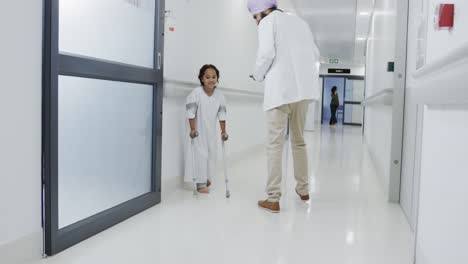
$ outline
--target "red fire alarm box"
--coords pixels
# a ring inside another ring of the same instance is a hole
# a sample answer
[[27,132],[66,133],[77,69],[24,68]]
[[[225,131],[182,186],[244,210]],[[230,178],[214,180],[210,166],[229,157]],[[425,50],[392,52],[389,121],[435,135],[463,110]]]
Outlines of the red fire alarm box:
[[440,28],[445,27],[452,28],[454,25],[454,4],[440,4],[439,9],[439,18],[438,25]]

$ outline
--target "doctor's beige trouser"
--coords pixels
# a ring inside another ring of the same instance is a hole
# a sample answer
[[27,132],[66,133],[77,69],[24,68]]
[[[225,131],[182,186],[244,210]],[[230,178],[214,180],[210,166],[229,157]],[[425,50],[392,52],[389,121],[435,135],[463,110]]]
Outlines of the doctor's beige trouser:
[[266,190],[268,195],[268,201],[273,202],[279,202],[281,195],[282,165],[283,149],[287,127],[289,117],[289,129],[293,160],[294,174],[296,181],[296,190],[299,194],[304,195],[308,194],[309,183],[308,178],[308,170],[306,146],[304,139],[304,128],[309,101],[300,101],[294,103],[283,105],[273,109],[266,111],[267,129],[268,133],[267,152],[268,177]]

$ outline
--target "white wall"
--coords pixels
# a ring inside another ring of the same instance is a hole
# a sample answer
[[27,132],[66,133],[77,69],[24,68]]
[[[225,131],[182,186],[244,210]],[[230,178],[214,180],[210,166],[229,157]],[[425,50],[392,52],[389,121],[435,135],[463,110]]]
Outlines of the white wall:
[[[175,0],[166,2],[166,10],[172,11],[166,20],[165,41],[165,70],[164,74],[166,79],[198,83],[198,71],[203,64],[215,64],[220,70],[220,86],[246,90],[256,89],[260,92],[260,86],[251,81],[248,77],[252,72],[256,49],[256,25],[246,9],[245,1],[215,1]],[[172,27],[175,31],[168,31]]]
[[[452,31],[435,29],[432,24],[435,4],[442,1],[411,0],[410,5],[407,74],[407,81],[405,109],[405,123],[402,177],[401,204],[413,227],[417,229],[416,264],[445,263],[468,263],[466,248],[468,241],[468,211],[466,207],[468,203],[467,182],[466,150],[468,146],[466,123],[468,122],[468,92],[466,88],[466,74],[468,70],[468,51],[467,18],[468,2],[461,0],[450,1],[455,4],[456,13],[455,26]],[[426,57],[426,65],[418,70],[417,61],[422,54]],[[427,27],[423,26],[428,21]]]
[[[427,21],[428,17],[428,12],[427,3],[423,6],[421,1],[410,1],[409,10],[408,28],[407,63],[407,84],[405,96],[405,112],[404,131],[401,180],[400,203],[405,214],[412,228],[415,229],[416,224],[417,190],[419,183],[416,160],[420,154],[416,147],[417,138],[422,135],[421,128],[418,128],[418,120],[421,119],[423,110],[415,104],[415,100],[414,89],[410,86],[414,81],[413,73],[416,71],[418,58],[423,51],[425,60],[426,50],[420,51],[421,44],[418,40],[418,38],[426,37],[427,32],[427,28],[421,28],[422,20]],[[426,45],[426,41],[424,40],[424,46]]]
[[[468,144],[468,140],[464,139],[468,133],[468,104],[457,106],[429,106],[424,109],[424,124],[423,129],[421,171],[419,215],[417,239],[417,264],[452,263],[457,264],[468,263],[468,252],[465,248],[468,244],[468,195],[466,189],[468,185],[466,154]],[[445,140],[440,140],[442,135]]]
[[[36,254],[40,257],[41,205],[41,103],[42,25],[42,1],[26,0],[2,2],[0,10],[0,30],[2,37],[0,44],[0,117],[1,122],[0,133],[0,213],[0,263],[15,263],[12,258],[15,252],[18,256],[24,257],[30,254]],[[35,241],[28,250],[15,251],[13,244],[21,243],[26,238],[31,238]]]
[[[393,87],[394,82],[393,77],[393,73],[387,71],[387,63],[395,60],[396,15],[396,1],[388,0],[377,0],[375,4],[375,8],[372,20],[371,29],[367,45],[366,60],[366,97],[372,96],[385,89]],[[364,135],[369,151],[376,167],[385,192],[388,191],[390,168],[391,140],[392,132],[392,108],[387,106],[380,106],[365,107]]]
[[[166,10],[170,10],[169,16],[166,20],[165,43],[165,79],[192,82],[197,82],[198,71],[203,64],[211,63],[217,66],[221,73],[220,86],[236,89],[262,92],[262,86],[252,81],[248,76],[252,73],[255,60],[257,44],[257,26],[247,8],[247,0],[225,1],[207,0],[203,1],[189,0],[166,1]],[[279,0],[279,6],[291,11],[291,4],[289,0]],[[173,27],[174,31],[168,29]]]
[[[448,51],[461,47],[468,42],[468,36],[465,25],[468,25],[468,16],[464,15],[468,12],[468,6],[466,1],[455,0],[451,1],[432,0],[426,1],[427,3],[428,15],[427,40],[426,63],[430,63],[444,57]],[[441,3],[451,3],[455,4],[455,13],[454,22],[456,26],[451,29],[435,29],[433,22],[433,16],[435,8]]]
[[[437,30],[433,25],[433,15],[437,1],[428,1],[415,0],[410,2],[410,10],[408,48],[408,60],[407,64],[408,70],[408,82],[406,94],[404,152],[403,150],[402,179],[401,204],[413,227],[415,226],[417,205],[418,169],[417,159],[419,155],[417,145],[417,140],[423,132],[418,130],[417,125],[421,122],[422,116],[421,109],[418,111],[417,101],[419,92],[424,90],[417,89],[425,79],[413,76],[418,68],[418,59],[421,57],[425,58],[425,66],[440,68],[445,74],[449,72],[454,65],[453,62],[458,62],[457,58],[463,60],[463,51],[460,56],[450,57],[453,51],[465,47],[468,40],[468,35],[462,33],[466,32],[465,22],[467,17],[460,15],[456,15],[455,26],[451,31],[445,29]],[[461,0],[456,3],[456,13],[461,14],[468,8],[467,4]],[[443,98],[449,93],[445,84],[443,90],[437,90]],[[433,83],[428,83],[431,85],[425,89],[427,92],[432,88],[438,88]],[[437,61],[449,58],[449,61],[441,63]],[[442,45],[450,48],[448,49],[438,49]],[[449,78],[441,74],[443,79]],[[457,63],[457,67],[464,66]]]

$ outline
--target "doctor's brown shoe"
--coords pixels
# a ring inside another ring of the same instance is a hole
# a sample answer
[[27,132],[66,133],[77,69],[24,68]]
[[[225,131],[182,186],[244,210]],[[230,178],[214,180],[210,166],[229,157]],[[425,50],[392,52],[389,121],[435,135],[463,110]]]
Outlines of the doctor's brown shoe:
[[272,213],[279,213],[280,211],[280,207],[279,202],[270,202],[267,200],[263,200],[258,202],[258,206],[263,209]]

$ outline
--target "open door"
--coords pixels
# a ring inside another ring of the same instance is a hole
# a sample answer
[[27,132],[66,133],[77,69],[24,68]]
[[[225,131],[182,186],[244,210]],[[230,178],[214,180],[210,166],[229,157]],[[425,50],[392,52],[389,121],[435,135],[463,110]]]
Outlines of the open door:
[[161,151],[163,71],[162,63],[164,19],[164,0],[115,1],[111,0],[96,1],[92,0],[45,0],[44,19],[43,116],[43,161],[45,254],[53,255],[102,231],[160,202],[161,196]]

